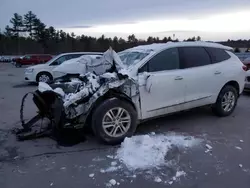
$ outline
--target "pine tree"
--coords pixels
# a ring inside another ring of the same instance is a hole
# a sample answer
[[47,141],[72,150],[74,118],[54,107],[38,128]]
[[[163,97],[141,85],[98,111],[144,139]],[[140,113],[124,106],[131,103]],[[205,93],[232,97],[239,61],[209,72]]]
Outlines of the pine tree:
[[10,23],[12,24],[12,28],[9,29],[12,31],[12,32],[14,36],[19,37],[20,32],[21,32],[25,31],[23,29],[23,21],[22,16],[16,13],[15,13],[13,18],[11,18]]
[[201,37],[199,36],[198,35],[196,40],[198,41],[201,41]]
[[24,15],[24,23],[25,31],[29,32],[29,34],[31,38],[33,37],[33,33],[35,21],[37,18],[37,16],[31,11],[28,12],[28,13]]
[[7,37],[12,37],[13,35],[13,34],[12,30],[9,26],[8,24],[5,28],[4,36],[5,35]]
[[41,19],[36,19],[38,18],[34,19],[33,23],[34,29],[33,27],[34,33],[32,34],[34,38],[34,39],[40,42],[42,40],[43,36],[45,33],[45,31],[46,25],[39,20]]

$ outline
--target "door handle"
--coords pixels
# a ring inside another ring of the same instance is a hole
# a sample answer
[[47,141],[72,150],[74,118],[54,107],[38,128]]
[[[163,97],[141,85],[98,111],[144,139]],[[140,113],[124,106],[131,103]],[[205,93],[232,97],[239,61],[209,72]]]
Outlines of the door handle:
[[183,77],[179,76],[178,76],[174,79],[177,80],[183,80]]
[[217,75],[222,73],[220,71],[216,71],[214,74]]

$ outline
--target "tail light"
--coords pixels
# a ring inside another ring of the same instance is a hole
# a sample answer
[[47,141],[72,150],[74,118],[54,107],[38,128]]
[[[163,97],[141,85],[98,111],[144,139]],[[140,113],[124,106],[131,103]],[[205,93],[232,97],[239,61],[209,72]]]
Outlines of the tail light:
[[245,65],[243,65],[242,68],[244,71],[248,71],[250,69]]

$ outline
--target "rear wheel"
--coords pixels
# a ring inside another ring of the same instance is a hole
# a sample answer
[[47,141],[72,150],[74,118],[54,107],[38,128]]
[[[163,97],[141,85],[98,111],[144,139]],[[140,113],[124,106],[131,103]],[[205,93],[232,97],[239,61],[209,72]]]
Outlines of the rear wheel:
[[218,97],[216,102],[213,107],[213,112],[217,115],[221,117],[228,116],[233,112],[237,104],[238,97],[238,93],[235,87],[234,87],[230,85],[226,85],[221,91]]
[[116,98],[112,98],[114,99],[109,99],[100,104],[94,111],[92,115],[92,128],[97,138],[103,142],[107,143],[108,144],[118,144],[122,142],[125,138],[126,137],[131,137],[134,133],[136,129],[137,125],[137,114],[135,110],[132,105],[127,102],[120,100]]
[[53,79],[51,74],[46,72],[41,72],[43,73],[39,73],[37,76],[37,80],[36,78],[37,82],[41,82],[50,83],[52,80]]

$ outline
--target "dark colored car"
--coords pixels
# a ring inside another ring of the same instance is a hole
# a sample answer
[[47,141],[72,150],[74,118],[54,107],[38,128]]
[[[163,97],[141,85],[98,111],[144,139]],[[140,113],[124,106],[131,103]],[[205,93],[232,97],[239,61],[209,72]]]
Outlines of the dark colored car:
[[33,65],[46,63],[48,61],[53,58],[52,55],[46,54],[29,54],[31,55],[26,55],[19,58],[14,59],[14,60],[16,67],[21,67],[23,65]]

